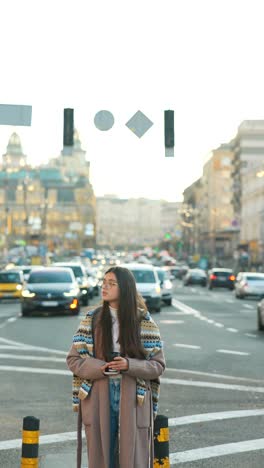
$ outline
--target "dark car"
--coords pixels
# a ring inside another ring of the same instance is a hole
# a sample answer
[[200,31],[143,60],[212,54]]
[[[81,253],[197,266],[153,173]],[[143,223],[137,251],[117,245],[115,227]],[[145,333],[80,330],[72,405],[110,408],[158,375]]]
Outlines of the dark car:
[[232,270],[233,269],[219,268],[214,268],[210,270],[208,277],[208,289],[212,289],[216,287],[223,287],[232,290],[234,289],[234,285],[236,277],[235,276]]
[[80,289],[71,269],[55,267],[48,267],[46,268],[32,270],[27,281],[22,290],[21,299],[21,310],[22,316],[27,316],[36,311],[39,312],[52,312],[56,311],[69,312],[72,314],[77,315],[80,309]]
[[185,286],[190,285],[200,285],[204,287],[206,286],[207,282],[207,276],[204,270],[196,268],[194,269],[189,269],[183,278],[183,283]]
[[53,266],[57,266],[71,268],[78,283],[79,287],[81,291],[81,299],[82,305],[86,306],[89,305],[89,298],[93,298],[94,294],[93,290],[93,286],[91,284],[87,275],[86,270],[83,264],[78,262],[57,262],[50,265]]

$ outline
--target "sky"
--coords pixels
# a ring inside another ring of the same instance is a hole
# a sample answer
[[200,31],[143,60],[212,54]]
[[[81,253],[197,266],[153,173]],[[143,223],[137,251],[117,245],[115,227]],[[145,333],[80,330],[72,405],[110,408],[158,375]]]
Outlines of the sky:
[[[44,164],[61,153],[63,142],[63,108],[74,108],[75,125],[91,166],[90,178],[96,196],[115,193],[118,197],[133,198],[143,197],[171,201],[181,201],[183,190],[202,175],[203,166],[211,151],[235,136],[238,127],[243,120],[264,119],[264,62],[263,55],[264,34],[263,21],[264,5],[262,0],[135,0],[131,2],[124,0],[61,0],[9,0],[1,4],[1,26],[0,31],[1,47],[0,104],[17,104],[32,105],[32,127],[0,126],[0,154],[5,153],[9,137],[14,130],[20,135],[23,149],[32,165]],[[164,136],[164,112],[167,108],[174,110],[175,145],[173,158],[165,157]],[[140,139],[124,125],[140,109],[154,124]],[[111,130],[102,132],[94,126],[94,115],[101,110],[108,110],[113,114],[115,122]]]

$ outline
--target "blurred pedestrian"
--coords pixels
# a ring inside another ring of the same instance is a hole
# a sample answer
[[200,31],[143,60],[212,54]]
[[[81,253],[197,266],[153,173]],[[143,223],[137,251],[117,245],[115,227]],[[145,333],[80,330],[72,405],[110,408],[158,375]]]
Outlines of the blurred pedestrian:
[[159,377],[164,372],[165,362],[159,330],[147,309],[142,298],[137,292],[134,276],[128,269],[119,266],[109,268],[104,275],[102,286],[102,303],[100,307],[87,313],[73,338],[73,343],[67,357],[67,365],[73,373],[73,409],[78,412],[78,434],[77,467],[81,467],[81,428],[84,423],[87,444],[89,468],[144,468],[153,467],[154,452],[153,447],[153,432],[154,420],[157,413],[160,385]]

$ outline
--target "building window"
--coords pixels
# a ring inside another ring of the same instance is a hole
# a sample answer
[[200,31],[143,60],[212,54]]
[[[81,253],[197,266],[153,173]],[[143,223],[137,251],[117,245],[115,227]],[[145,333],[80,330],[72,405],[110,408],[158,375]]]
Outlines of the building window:
[[6,193],[6,195],[7,201],[14,202],[16,201],[16,190],[15,192],[14,188],[7,188]]
[[74,190],[73,189],[65,188],[59,188],[57,194],[57,201],[63,203],[71,202],[75,202]]

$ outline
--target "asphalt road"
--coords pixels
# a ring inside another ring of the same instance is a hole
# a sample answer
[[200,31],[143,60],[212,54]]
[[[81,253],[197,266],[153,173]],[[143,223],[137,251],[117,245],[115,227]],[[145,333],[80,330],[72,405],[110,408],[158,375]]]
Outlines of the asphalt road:
[[[152,315],[159,325],[164,342],[167,368],[162,380],[159,413],[169,416],[171,466],[203,468],[221,467],[264,468],[264,433],[263,429],[264,401],[263,354],[264,334],[257,331],[256,309],[258,300],[237,300],[231,291],[223,290],[210,290],[200,287],[183,287],[178,280],[175,284],[173,306],[163,307],[161,313]],[[53,316],[21,318],[19,303],[1,302],[0,307],[0,394],[1,400],[0,425],[0,466],[4,468],[20,467],[22,423],[25,416],[31,415],[40,419],[40,467],[75,468],[75,441],[76,417],[71,408],[71,377],[65,364],[65,356],[70,346],[72,337],[81,317]],[[84,448],[83,467],[88,466]]]

